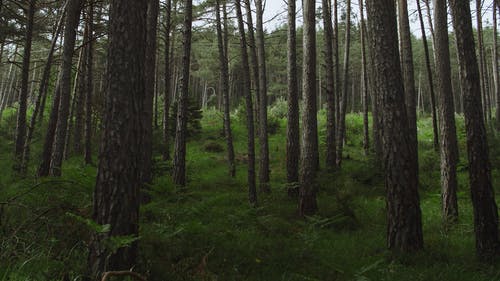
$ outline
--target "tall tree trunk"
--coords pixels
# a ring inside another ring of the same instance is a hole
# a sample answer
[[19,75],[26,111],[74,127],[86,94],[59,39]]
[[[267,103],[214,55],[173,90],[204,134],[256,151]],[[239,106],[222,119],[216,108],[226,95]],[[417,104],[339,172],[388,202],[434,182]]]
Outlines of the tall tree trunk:
[[270,192],[270,188],[269,183],[270,179],[269,156],[268,131],[267,126],[267,75],[265,49],[265,42],[263,26],[263,13],[264,13],[262,0],[255,0],[256,10],[256,42],[258,57],[259,81],[260,92],[259,105],[259,133],[260,153],[259,178],[260,190],[264,192]]
[[318,161],[319,157],[318,146],[317,112],[316,93],[316,41],[315,18],[315,0],[305,0],[303,3],[304,24],[303,43],[303,88],[304,108],[302,118],[303,129],[301,157],[300,179],[299,202],[299,214],[302,216],[314,214],[318,210],[316,196],[317,191],[316,176],[318,168]]
[[53,148],[53,144],[55,137],[57,122],[59,115],[58,107],[60,103],[61,96],[60,75],[56,84],[55,92],[51,109],[48,126],[46,131],[45,138],[41,158],[41,162],[38,169],[37,173],[38,177],[45,177],[49,175],[50,163]]
[[326,156],[326,164],[327,168],[334,169],[336,165],[336,139],[335,128],[336,130],[335,121],[335,85],[334,80],[335,78],[333,56],[333,31],[331,11],[331,0],[322,0],[322,5],[324,32],[324,47],[325,61],[324,65],[325,69],[326,89],[327,107]]
[[92,100],[94,84],[93,81],[93,71],[94,43],[93,44],[94,37],[94,4],[91,2],[88,7],[86,27],[88,31],[88,36],[89,38],[87,47],[86,78],[85,112],[85,118],[84,133],[85,145],[84,154],[85,162],[87,165],[92,163]]
[[21,89],[19,99],[19,105],[17,117],[15,148],[15,156],[14,171],[22,173],[26,172],[22,169],[23,156],[23,151],[26,138],[26,121],[29,80],[29,75],[32,43],[36,0],[28,0],[28,6],[25,11],[27,20],[24,50],[23,57],[21,81]]
[[172,73],[172,63],[173,57],[170,56],[170,48],[174,49],[171,42],[172,22],[172,0],[167,0],[166,5],[165,28],[165,32],[164,36],[165,40],[165,50],[164,54],[165,60],[164,80],[165,80],[164,100],[163,109],[164,113],[163,118],[163,144],[164,148],[163,153],[163,160],[165,161],[170,159],[170,150],[169,146],[170,132],[169,124],[170,108],[170,104]]
[[106,109],[104,113],[104,117],[97,179],[94,194],[94,206],[93,217],[94,221],[101,225],[110,224],[110,232],[94,235],[89,248],[89,267],[93,279],[99,279],[104,271],[127,270],[135,266],[138,255],[137,242],[133,242],[130,246],[120,248],[114,252],[110,252],[105,246],[105,240],[117,236],[132,236],[137,237],[139,228],[139,191],[141,184],[142,114],[141,110],[144,105],[145,92],[144,69],[145,55],[147,0],[131,1],[111,0],[110,9],[112,15],[109,26],[110,37],[108,49]]
[[340,118],[338,126],[338,138],[337,143],[338,147],[337,152],[337,157],[336,164],[340,168],[342,160],[343,148],[345,137],[345,120],[347,111],[348,101],[349,70],[350,37],[351,21],[350,23],[351,4],[351,0],[347,0],[346,15],[345,45],[344,50],[344,57],[343,80],[343,85],[342,97],[340,105]]
[[[216,0],[216,25],[218,44],[219,57],[220,71],[220,86],[223,97],[224,103],[224,128],[227,147],[228,159],[229,175],[234,178],[236,173],[235,166],[235,159],[231,126],[230,114],[229,93],[229,84],[228,61],[228,54],[226,51],[227,41],[223,40],[221,19],[220,10],[220,1]],[[227,37],[227,34],[223,35]]]
[[436,105],[435,98],[434,85],[432,75],[432,71],[431,62],[430,58],[429,51],[425,29],[420,0],[416,0],[420,25],[424,50],[426,66],[428,86],[429,86],[431,106],[432,117],[433,133],[433,143],[435,151],[439,150],[439,139],[437,119]]
[[[338,0],[333,0],[334,26],[333,25],[334,31],[333,41],[334,61],[334,70],[335,80],[334,85],[335,107],[335,124],[336,132],[337,134],[340,122],[340,100],[341,90],[340,71],[339,48],[339,33]],[[336,156],[338,156],[338,151],[336,151]]]
[[368,76],[367,72],[366,49],[366,28],[364,16],[364,11],[363,0],[359,0],[360,10],[361,20],[360,18],[361,34],[360,33],[361,40],[361,55],[362,77],[362,94],[363,116],[363,136],[364,134],[363,142],[363,146],[365,155],[368,155],[370,143],[369,138],[369,131],[368,108]]
[[500,131],[500,83],[498,71],[498,42],[497,19],[497,15],[496,8],[498,5],[498,0],[494,0],[493,3],[493,51],[492,56],[493,68],[494,88],[496,100],[496,127],[497,131]]
[[397,253],[407,253],[422,249],[423,245],[421,214],[419,203],[417,171],[412,150],[410,143],[409,128],[404,100],[404,88],[398,49],[398,41],[395,2],[391,0],[367,0],[368,21],[370,26],[371,44],[375,69],[375,88],[381,100],[384,124],[383,140],[384,150],[385,182],[387,195],[386,199],[388,224],[387,231],[387,238],[388,248]]
[[484,117],[485,122],[488,122],[487,114],[488,110],[487,94],[486,83],[487,78],[485,74],[484,56],[484,47],[482,31],[483,30],[482,25],[482,0],[476,0],[476,16],[478,48],[479,56],[478,58],[479,62],[479,75],[481,91],[483,111]]
[[235,0],[239,34],[240,38],[240,43],[242,66],[242,90],[244,94],[246,102],[247,120],[246,119],[248,133],[247,142],[248,164],[248,175],[247,180],[249,195],[249,201],[251,205],[256,206],[257,204],[256,180],[255,169],[255,151],[254,128],[253,103],[250,88],[250,69],[248,60],[247,43],[245,34],[243,18],[241,6],[241,0]]
[[142,183],[152,183],[152,149],[153,127],[153,113],[155,86],[155,79],[157,44],[157,31],[159,8],[159,0],[148,0],[147,19],[146,47],[145,72],[145,96],[142,117],[142,126],[143,130],[142,143],[142,162],[141,166],[142,170]]
[[254,116],[256,123],[258,129],[259,126],[259,118],[260,116],[259,111],[261,92],[260,94],[261,89],[259,75],[259,64],[257,50],[257,46],[255,36],[251,4],[250,0],[243,0],[245,5],[246,13],[246,20],[248,32],[247,33],[247,41],[249,45],[249,59],[251,75],[251,79],[253,82],[255,89],[255,97]]
[[451,79],[451,73],[448,32],[447,23],[447,11],[446,0],[434,0],[434,6],[435,38],[437,88],[439,95],[440,119],[441,145],[440,149],[441,157],[441,174],[442,196],[442,211],[443,219],[445,223],[457,221],[458,217],[457,188],[457,180],[456,169],[458,158],[458,148],[455,121],[454,103]]
[[60,176],[65,142],[67,131],[67,127],[69,114],[71,85],[71,70],[75,44],[76,34],[76,30],[78,26],[83,0],[70,0],[66,7],[67,11],[66,16],[64,35],[63,56],[60,78],[61,100],[58,108],[59,112],[57,120],[57,123],[50,166],[50,174],[53,176]]
[[[78,65],[77,73],[75,79],[74,87],[75,91],[74,91],[71,114],[67,136],[67,142],[65,152],[65,159],[67,159],[68,153],[70,150],[70,138],[73,133],[74,137],[73,146],[73,151],[77,156],[83,155],[82,140],[84,125],[85,96],[87,91],[87,80],[86,75],[87,65],[87,59],[86,57],[88,53],[87,48],[89,46],[85,46],[79,51],[81,52]],[[87,27],[85,27],[84,36],[84,42],[88,42],[89,39]],[[74,132],[72,132],[71,127],[73,116],[74,118]]]
[[479,71],[475,51],[475,47],[469,2],[454,0],[450,0],[450,4],[456,37],[461,76],[461,85],[464,97],[464,110],[467,140],[467,150],[469,162],[469,177],[474,214],[474,227],[476,239],[476,250],[480,259],[487,260],[497,255],[499,246],[498,233],[498,212],[491,180],[491,168],[489,160],[486,132],[481,105]]
[[[292,184],[299,182],[300,141],[299,122],[299,98],[297,76],[298,78],[297,55],[296,18],[296,0],[288,0],[288,27],[287,45],[288,53],[287,67],[288,97],[287,101],[288,105],[287,118],[287,144],[286,149],[287,183]],[[292,188],[288,194],[292,196],[297,192]]]
[[400,45],[401,61],[405,96],[404,101],[406,105],[407,117],[409,126],[410,146],[412,155],[411,160],[415,161],[414,166],[417,170],[417,181],[418,179],[418,145],[417,126],[416,103],[416,96],[414,74],[413,53],[411,41],[411,35],[408,14],[407,0],[398,0],[399,31]]
[[175,138],[175,144],[173,166],[173,179],[175,184],[182,186],[186,186],[186,151],[187,117],[187,110],[189,89],[190,61],[192,29],[192,0],[184,0],[184,13],[183,36],[183,50],[182,63],[180,93],[178,99],[177,122]]

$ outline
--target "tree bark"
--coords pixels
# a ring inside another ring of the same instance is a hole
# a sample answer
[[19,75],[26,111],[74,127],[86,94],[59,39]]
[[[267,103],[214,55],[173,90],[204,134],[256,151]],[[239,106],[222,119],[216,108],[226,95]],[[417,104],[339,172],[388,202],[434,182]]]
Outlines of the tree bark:
[[176,120],[177,120],[173,166],[173,180],[175,184],[182,186],[186,186],[186,145],[187,123],[187,110],[189,89],[190,61],[192,29],[192,0],[184,0],[184,13],[183,36],[183,49],[181,77],[180,93],[178,99],[178,111]]
[[[255,89],[255,97],[254,116],[256,123],[257,128],[259,128],[259,124],[260,110],[259,111],[261,93],[260,92],[261,89],[259,75],[259,64],[257,52],[257,43],[256,43],[254,27],[252,13],[251,4],[250,0],[243,0],[245,6],[246,14],[246,20],[248,32],[247,33],[247,40],[249,48],[249,59],[251,75],[251,80],[253,82]],[[252,84],[250,81],[250,87]]]
[[474,214],[474,228],[476,239],[476,251],[479,258],[483,260],[489,260],[497,255],[499,246],[498,233],[498,212],[491,180],[491,168],[489,160],[486,132],[481,104],[481,87],[479,77],[479,71],[475,51],[475,47],[469,2],[464,1],[450,0],[450,4],[456,37],[461,76],[461,85],[464,97],[464,108],[467,142],[467,149],[469,164],[469,177]]
[[333,170],[336,166],[336,136],[335,132],[336,128],[335,123],[335,85],[334,81],[335,77],[334,71],[333,52],[333,31],[330,0],[322,0],[322,7],[324,31],[324,44],[325,64],[324,62],[326,86],[327,108],[326,149],[326,167]]
[[21,89],[19,97],[19,105],[17,117],[15,148],[15,157],[14,170],[21,174],[25,172],[22,165],[23,159],[23,151],[26,138],[26,121],[29,79],[29,75],[32,44],[35,12],[36,6],[36,0],[28,0],[28,6],[25,11],[27,20],[26,27],[25,43],[24,48],[21,79]]
[[61,68],[60,80],[61,100],[58,108],[59,112],[57,120],[57,123],[50,165],[50,174],[53,176],[60,176],[66,136],[70,105],[71,83],[71,70],[75,44],[76,34],[76,30],[78,27],[83,0],[69,0],[66,9],[67,9],[66,16],[64,35],[63,56],[63,60]]
[[[286,149],[287,183],[291,184],[299,182],[300,141],[299,122],[299,98],[297,76],[298,78],[297,59],[296,16],[296,0],[288,0],[288,29],[287,44],[288,52],[287,69],[288,97],[287,101],[288,105],[287,118],[287,144]],[[292,189],[289,194],[292,195],[296,192]]]
[[[227,147],[227,150],[229,174],[231,177],[235,177],[236,173],[235,164],[235,158],[232,135],[230,115],[229,92],[229,84],[228,61],[228,54],[226,51],[227,41],[223,41],[222,27],[220,9],[220,0],[216,0],[216,25],[218,45],[219,58],[220,70],[220,86],[223,97],[224,107],[224,128]],[[223,35],[227,37],[227,34]]]
[[337,155],[336,165],[340,168],[342,161],[343,148],[345,137],[345,120],[347,111],[348,101],[349,72],[349,63],[350,41],[350,34],[351,24],[350,20],[351,6],[351,0],[347,0],[346,5],[346,25],[345,38],[344,57],[343,80],[343,85],[342,97],[340,105],[340,118],[338,126]]
[[412,149],[410,143],[409,128],[404,100],[404,89],[398,48],[395,1],[390,0],[367,0],[368,18],[375,71],[375,88],[381,100],[384,124],[383,140],[385,177],[387,214],[387,238],[388,248],[396,253],[406,253],[416,251],[423,248],[421,213],[419,202],[417,172]]
[[303,45],[303,90],[304,106],[302,118],[303,128],[301,158],[299,201],[299,214],[302,216],[311,215],[317,212],[318,208],[316,198],[317,189],[316,178],[319,157],[318,146],[317,112],[316,95],[316,41],[315,18],[315,0],[304,0],[303,5],[304,22]]
[[172,61],[173,59],[170,55],[170,48],[174,49],[171,43],[172,21],[172,0],[167,0],[166,4],[165,29],[165,50],[164,54],[165,58],[165,78],[164,76],[165,84],[164,101],[163,108],[164,112],[163,119],[163,144],[164,148],[163,153],[163,161],[170,160],[170,134],[169,129],[170,104],[172,73]]
[[248,136],[247,140],[248,166],[248,175],[247,179],[249,196],[249,201],[251,205],[256,206],[257,204],[256,180],[255,169],[255,154],[254,125],[253,106],[252,97],[250,89],[250,69],[248,60],[247,43],[245,34],[243,18],[241,6],[241,0],[235,0],[239,34],[240,38],[240,43],[242,66],[242,90],[244,94],[246,103],[247,125]]
[[159,0],[148,0],[147,21],[146,46],[145,73],[145,93],[144,106],[142,114],[142,125],[143,131],[142,150],[142,182],[148,184],[152,182],[152,159],[153,117],[153,112],[155,89],[155,78],[157,46],[157,31],[159,8]]
[[457,187],[457,181],[456,168],[458,160],[458,148],[455,121],[454,103],[451,79],[451,73],[448,32],[447,23],[447,11],[446,0],[434,0],[435,41],[435,48],[437,87],[439,95],[440,121],[441,145],[440,143],[441,165],[442,206],[443,221],[446,223],[455,222],[458,218]]
[[110,232],[94,235],[90,245],[89,254],[89,267],[93,279],[98,279],[106,271],[127,270],[135,266],[138,254],[137,241],[127,247],[123,247],[112,253],[107,250],[104,244],[106,240],[116,236],[130,236],[137,237],[139,228],[139,191],[141,184],[142,113],[145,95],[144,67],[146,44],[146,24],[147,0],[130,1],[112,0],[110,5],[111,17],[109,28],[110,34],[108,50],[106,107],[102,133],[97,179],[94,194],[94,204],[93,219],[100,225],[110,224]]
[[84,153],[85,163],[88,165],[92,163],[92,100],[94,83],[93,80],[93,71],[94,43],[93,44],[94,37],[94,4],[91,2],[88,8],[86,27],[88,31],[88,35],[89,39],[87,47],[86,78],[85,112],[85,119],[84,132],[85,146]]
[[368,80],[366,54],[366,28],[364,16],[364,11],[363,0],[359,0],[360,10],[361,19],[360,20],[361,31],[360,35],[361,39],[361,55],[362,77],[362,94],[363,116],[363,146],[365,155],[368,155],[370,146],[369,133],[368,107]]
[[498,0],[493,0],[493,51],[492,55],[493,69],[494,91],[496,99],[496,127],[497,131],[500,131],[500,83],[498,71],[498,40],[497,21],[497,17],[496,8],[498,5]]

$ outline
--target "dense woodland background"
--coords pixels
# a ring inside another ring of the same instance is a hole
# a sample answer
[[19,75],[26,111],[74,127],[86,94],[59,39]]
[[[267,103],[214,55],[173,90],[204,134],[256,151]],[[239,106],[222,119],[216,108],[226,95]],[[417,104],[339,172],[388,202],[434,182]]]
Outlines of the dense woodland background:
[[0,0],[0,280],[212,280],[500,280],[497,193],[500,173],[500,89],[498,73],[497,19],[500,9],[497,1],[431,0],[363,0],[288,0],[281,16],[287,20],[273,30],[263,17],[266,0],[133,0]]

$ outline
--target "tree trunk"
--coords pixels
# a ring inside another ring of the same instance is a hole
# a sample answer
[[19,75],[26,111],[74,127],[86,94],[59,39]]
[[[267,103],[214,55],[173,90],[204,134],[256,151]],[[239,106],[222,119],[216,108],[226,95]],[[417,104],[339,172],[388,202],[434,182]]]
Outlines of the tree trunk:
[[61,96],[60,103],[58,108],[59,112],[57,120],[57,123],[50,166],[50,174],[53,176],[60,176],[63,158],[64,148],[67,131],[67,127],[69,114],[71,85],[71,71],[76,35],[76,30],[78,26],[83,0],[70,0],[66,7],[67,10],[66,15],[64,35],[63,56],[60,78],[60,84]]
[[110,36],[108,51],[106,108],[104,115],[97,179],[94,194],[94,205],[93,218],[95,222],[101,225],[110,224],[110,232],[94,235],[90,245],[89,254],[89,266],[93,279],[100,279],[101,274],[105,271],[128,270],[135,266],[138,255],[137,241],[126,247],[119,248],[116,252],[110,252],[106,248],[104,243],[112,237],[121,236],[130,236],[137,237],[139,228],[139,191],[141,182],[142,116],[141,110],[144,105],[145,92],[144,67],[146,44],[146,26],[147,0],[131,1],[112,0],[110,6],[112,15],[109,26]]
[[260,190],[264,192],[270,192],[270,188],[269,183],[270,179],[269,156],[268,131],[267,126],[267,76],[265,50],[265,43],[263,25],[263,7],[262,0],[255,0],[256,10],[256,42],[258,57],[259,81],[260,92],[259,105],[259,131],[260,153],[259,178]]
[[[287,118],[287,142],[286,151],[287,183],[292,184],[299,182],[300,139],[299,124],[299,98],[297,76],[298,78],[297,59],[297,49],[296,26],[296,0],[288,0],[288,34],[287,38],[288,58],[287,65],[288,97],[287,101],[288,105]],[[297,192],[292,188],[289,193],[291,197]]]
[[[223,97],[224,105],[224,128],[227,147],[228,159],[229,175],[234,178],[236,173],[235,166],[235,159],[231,126],[230,114],[229,93],[229,84],[228,61],[228,54],[226,51],[227,41],[223,41],[221,17],[220,12],[220,1],[216,0],[216,24],[218,44],[219,57],[220,71],[220,86]],[[223,36],[227,38],[227,33]]]
[[[248,32],[247,35],[248,36],[247,41],[249,45],[249,51],[251,78],[253,82],[255,89],[255,97],[254,116],[256,123],[257,128],[259,128],[259,124],[260,110],[259,111],[261,93],[260,92],[261,89],[259,75],[259,64],[257,52],[257,46],[255,36],[252,14],[251,4],[250,0],[243,0],[246,10],[246,19]],[[250,82],[250,86],[252,85]]]
[[387,196],[386,200],[388,225],[387,230],[387,238],[388,248],[397,253],[407,253],[422,249],[423,245],[421,214],[419,203],[417,171],[410,142],[410,134],[404,99],[404,89],[398,50],[398,41],[395,2],[391,0],[367,0],[367,8],[371,39],[371,48],[373,52],[375,85],[381,102],[384,124],[383,140],[384,154],[385,181]]
[[187,123],[187,111],[189,88],[190,62],[191,47],[192,27],[192,0],[184,0],[184,15],[183,40],[182,73],[180,89],[180,93],[178,99],[177,126],[176,125],[175,144],[173,166],[173,180],[175,184],[182,186],[186,186],[186,145]]
[[498,5],[498,0],[494,0],[493,13],[493,51],[492,55],[493,69],[494,87],[494,91],[496,99],[496,127],[497,131],[500,131],[500,82],[498,72],[498,42],[497,21],[497,17],[496,8]]
[[[85,45],[80,51],[80,55],[76,75],[74,81],[73,101],[72,104],[67,136],[67,142],[65,146],[65,160],[69,155],[70,148],[70,140],[72,133],[74,137],[73,146],[73,152],[77,155],[81,156],[83,152],[82,145],[83,128],[84,118],[84,105],[85,95],[87,91],[86,86],[86,76],[87,50]],[[88,42],[88,30],[84,30],[84,42]],[[73,122],[74,117],[74,133],[71,129]]]
[[363,146],[365,155],[368,155],[370,143],[369,138],[369,132],[368,109],[368,77],[367,73],[366,50],[366,29],[364,17],[364,11],[363,0],[359,0],[360,10],[361,20],[360,18],[361,34],[360,33],[361,40],[361,55],[362,77],[362,94],[363,116],[363,136],[364,134],[363,142]]
[[245,34],[243,18],[241,6],[241,0],[235,0],[239,34],[240,36],[240,43],[242,66],[242,90],[244,94],[246,102],[247,125],[248,137],[247,145],[248,155],[248,179],[247,177],[249,196],[249,201],[251,205],[256,206],[257,204],[257,200],[255,166],[255,151],[254,128],[253,103],[250,88],[250,69],[248,59],[247,46],[247,42]]
[[343,85],[342,97],[340,105],[340,118],[338,126],[338,135],[337,146],[338,144],[336,165],[339,167],[341,166],[344,142],[345,138],[345,120],[347,111],[348,101],[349,70],[349,63],[350,41],[350,34],[351,24],[350,20],[351,6],[351,0],[347,0],[346,15],[346,25],[345,38],[344,57],[343,80]]
[[94,4],[90,3],[88,7],[86,27],[88,31],[88,35],[89,39],[87,47],[86,78],[85,114],[84,136],[85,142],[85,148],[84,153],[85,163],[88,165],[92,163],[92,100],[94,83],[93,82],[93,68],[94,46],[93,42],[94,38]]
[[23,159],[23,151],[26,138],[26,121],[29,80],[29,75],[32,43],[36,0],[29,0],[28,6],[26,12],[27,21],[26,26],[26,30],[24,50],[23,57],[21,81],[21,89],[19,99],[19,105],[17,117],[15,148],[15,162],[13,167],[16,172],[23,173],[25,172],[22,165]]
[[42,152],[41,161],[40,165],[37,172],[38,177],[45,177],[49,175],[50,163],[53,147],[53,142],[54,142],[57,123],[59,117],[59,113],[58,109],[60,102],[61,97],[60,74],[58,80],[56,84],[55,92],[48,125],[46,132],[45,139]]
[[141,153],[142,151],[142,182],[148,184],[152,182],[152,149],[153,127],[153,112],[155,89],[155,77],[157,45],[157,31],[159,8],[159,0],[148,0],[147,21],[146,45],[145,74],[145,96],[142,115],[142,122],[143,134]]
[[482,0],[476,0],[476,14],[477,34],[478,46],[479,58],[478,56],[479,64],[479,75],[481,91],[483,111],[484,117],[485,122],[488,122],[487,112],[488,112],[487,92],[486,85],[486,80],[484,60],[484,48],[482,30]]
[[336,165],[336,139],[335,128],[336,130],[335,121],[335,93],[333,51],[333,31],[330,0],[322,0],[322,5],[324,32],[324,47],[325,61],[324,65],[325,69],[326,89],[327,105],[326,152],[326,166],[330,169],[334,169]]
[[420,4],[420,0],[416,0],[419,18],[421,31],[425,57],[427,75],[427,79],[430,92],[431,110],[432,114],[433,136],[433,143],[435,151],[439,150],[439,141],[438,130],[437,117],[435,97],[434,86],[432,75],[432,71],[430,58],[427,40],[423,18]]
[[303,90],[304,106],[302,118],[303,129],[301,157],[300,179],[299,202],[299,214],[303,216],[315,214],[318,208],[317,206],[316,195],[317,191],[316,176],[318,168],[318,161],[319,157],[318,146],[317,112],[316,93],[316,41],[315,18],[315,0],[305,0],[303,3],[304,24],[303,43]]
[[474,227],[476,239],[476,250],[480,259],[488,260],[497,255],[499,243],[498,236],[498,212],[491,180],[491,168],[489,160],[486,132],[481,105],[479,71],[475,51],[475,47],[469,2],[464,1],[450,0],[450,4],[457,44],[461,76],[461,85],[464,97],[464,110],[467,140],[467,150],[469,162],[469,177],[474,214]]
[[172,63],[173,57],[170,56],[170,49],[173,48],[171,41],[172,23],[172,0],[167,0],[166,4],[165,29],[165,50],[164,54],[165,58],[165,78],[164,76],[165,84],[164,101],[163,108],[164,112],[163,119],[163,144],[164,148],[163,153],[163,160],[165,161],[170,159],[170,150],[169,146],[170,134],[169,129],[170,104],[172,73]]
[[413,54],[411,42],[411,35],[408,14],[407,0],[398,0],[399,31],[400,45],[401,61],[405,95],[404,100],[406,107],[408,123],[409,125],[410,147],[412,155],[411,159],[415,161],[414,166],[417,170],[417,181],[418,179],[418,144],[417,127],[416,104],[416,96],[414,75]]
[[451,81],[451,73],[448,32],[447,23],[447,11],[446,0],[434,0],[435,41],[436,72],[437,80],[437,88],[439,95],[440,121],[441,145],[440,149],[441,157],[441,174],[442,196],[442,211],[443,219],[445,223],[457,221],[458,217],[457,188],[457,181],[456,168],[458,160],[458,148],[455,121],[454,102]]

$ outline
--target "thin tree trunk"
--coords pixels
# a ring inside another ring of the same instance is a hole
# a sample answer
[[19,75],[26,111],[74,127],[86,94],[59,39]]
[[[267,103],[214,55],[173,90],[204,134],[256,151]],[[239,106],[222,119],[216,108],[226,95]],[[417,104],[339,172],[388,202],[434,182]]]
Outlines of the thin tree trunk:
[[[77,155],[81,155],[83,151],[82,150],[81,140],[83,135],[84,101],[86,90],[86,56],[86,51],[87,45],[80,50],[80,52],[78,64],[73,86],[74,87],[73,94],[73,98],[68,126],[68,130],[66,136],[66,143],[64,153],[64,159],[67,159],[71,150],[71,136],[74,135],[73,148],[73,152]],[[84,32],[84,42],[88,42],[88,38],[87,29]]]
[[251,75],[251,79],[253,82],[255,89],[255,97],[254,116],[256,123],[257,128],[259,128],[260,120],[260,111],[259,106],[260,108],[261,89],[259,75],[259,61],[257,51],[257,46],[255,36],[254,26],[253,22],[251,4],[250,0],[243,0],[245,5],[246,13],[246,20],[248,32],[247,33],[247,41],[249,45],[249,59]]
[[497,131],[500,131],[500,83],[498,71],[498,40],[497,21],[497,17],[496,8],[498,5],[498,0],[494,0],[493,3],[493,42],[493,51],[492,58],[493,72],[492,70],[494,81],[494,95],[496,98],[496,127]]
[[427,40],[423,18],[420,4],[420,0],[416,0],[419,18],[421,31],[425,57],[426,64],[427,78],[429,88],[430,92],[430,96],[432,116],[433,134],[433,141],[434,149],[438,152],[439,146],[439,141],[438,130],[436,106],[433,78],[432,77],[432,71],[428,45]]
[[370,143],[369,139],[368,106],[368,77],[367,73],[366,50],[366,29],[364,17],[364,11],[363,0],[359,0],[360,10],[361,20],[360,18],[361,32],[360,36],[361,38],[361,48],[362,82],[362,93],[363,115],[363,136],[364,134],[363,142],[363,146],[365,155],[368,155]]
[[13,167],[16,172],[23,173],[25,172],[22,166],[24,145],[26,140],[26,122],[29,81],[29,75],[32,43],[34,23],[34,18],[36,6],[36,0],[30,0],[26,13],[27,20],[26,27],[26,31],[24,48],[22,69],[21,82],[21,89],[19,99],[19,105],[17,117],[15,148],[15,162]]
[[[220,71],[220,86],[223,97],[224,103],[224,128],[227,147],[229,175],[234,178],[236,174],[235,165],[235,159],[231,126],[230,114],[229,93],[229,85],[228,62],[228,54],[225,49],[227,45],[228,41],[223,39],[222,30],[221,18],[220,11],[220,1],[216,0],[216,24],[218,44],[219,57]],[[224,37],[227,38],[227,34],[224,34]]]
[[184,5],[184,16],[183,39],[182,73],[180,89],[180,94],[178,100],[178,107],[175,143],[173,166],[173,180],[175,184],[182,186],[186,186],[186,145],[187,123],[187,106],[188,104],[190,65],[192,26],[192,0],[185,0]]
[[[300,141],[299,122],[299,98],[297,76],[298,78],[297,57],[296,16],[296,0],[288,0],[288,33],[287,40],[288,56],[287,65],[288,97],[287,101],[288,105],[287,118],[287,144],[286,148],[287,174],[287,184],[293,184],[299,182]],[[294,188],[289,188],[289,196],[294,196],[298,191]]]
[[244,94],[246,102],[247,120],[246,119],[248,133],[247,142],[248,164],[248,173],[247,180],[249,196],[249,201],[251,205],[256,206],[257,202],[255,162],[254,118],[252,97],[250,89],[250,69],[248,60],[247,43],[245,34],[243,18],[241,6],[241,0],[235,0],[239,34],[240,38],[240,43],[242,66],[242,90]]
[[318,208],[316,198],[317,189],[316,178],[319,157],[318,146],[317,112],[316,87],[316,41],[315,18],[315,0],[305,0],[303,3],[304,25],[303,42],[303,88],[304,108],[302,118],[303,129],[301,157],[300,179],[299,202],[299,214],[302,216],[311,215],[317,212]]
[[94,5],[92,1],[88,7],[86,27],[89,39],[87,47],[86,66],[86,85],[85,108],[85,120],[84,131],[85,147],[84,152],[85,164],[90,165],[92,162],[92,100],[94,84],[93,79],[93,68],[94,46],[93,42],[94,38]]
[[57,122],[53,151],[50,163],[50,174],[53,176],[60,176],[66,136],[70,105],[71,77],[72,58],[73,58],[76,35],[76,30],[78,26],[83,0],[69,0],[67,7],[64,36],[63,55],[63,61],[61,69],[61,80],[60,78],[61,97]]
[[482,30],[482,0],[476,0],[476,16],[478,48],[479,56],[478,58],[479,62],[479,70],[480,78],[479,76],[480,81],[482,101],[484,119],[487,124],[488,120],[487,114],[488,110],[487,93],[486,84],[486,80],[484,60],[484,48]]
[[342,97],[340,105],[340,118],[338,126],[337,155],[336,165],[339,167],[341,166],[344,142],[345,138],[345,120],[347,111],[348,101],[349,70],[350,37],[351,21],[350,23],[351,4],[351,0],[347,0],[346,15],[346,25],[345,38],[344,57],[343,80],[343,85]]
[[269,156],[268,130],[267,127],[267,76],[265,48],[265,42],[263,26],[263,12],[264,14],[262,0],[255,0],[256,10],[256,44],[258,56],[259,82],[260,91],[259,106],[259,129],[260,155],[259,176],[260,190],[267,193],[270,192],[270,187],[269,183],[270,179]]
[[166,5],[166,11],[165,22],[166,20],[164,39],[165,37],[165,50],[164,54],[165,58],[165,78],[164,76],[165,83],[163,111],[164,111],[163,120],[163,145],[164,147],[162,156],[164,161],[169,160],[170,158],[170,151],[169,144],[170,134],[169,130],[170,102],[172,79],[172,61],[174,57],[170,56],[171,48],[174,49],[173,45],[170,40],[172,35],[169,33],[173,32],[172,27],[172,0],[167,0]]

